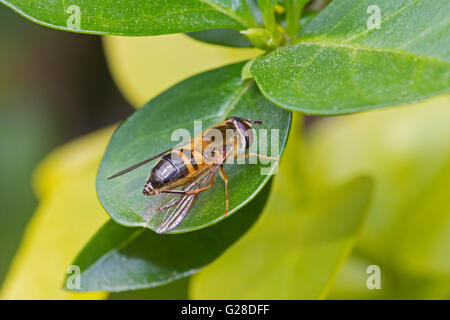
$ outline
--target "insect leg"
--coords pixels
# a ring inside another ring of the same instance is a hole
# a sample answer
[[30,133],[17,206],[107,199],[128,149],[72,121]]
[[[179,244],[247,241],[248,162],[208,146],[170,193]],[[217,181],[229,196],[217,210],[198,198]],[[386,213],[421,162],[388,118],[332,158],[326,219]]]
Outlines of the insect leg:
[[278,161],[281,159],[278,157],[270,157],[262,155],[255,153],[248,153],[241,155],[237,155],[236,158],[244,158],[252,156],[256,156],[260,158],[271,160],[275,160]]
[[181,194],[185,195],[187,194],[186,191],[180,190],[160,190],[162,191],[158,191],[158,193],[162,193],[177,194]]
[[159,193],[163,193],[180,194],[189,195],[196,194],[200,192],[204,191],[212,187],[215,179],[215,176],[213,175],[210,182],[208,186],[199,189],[191,190],[163,190],[159,191]]
[[186,191],[184,192],[189,195],[191,194],[195,194],[206,190],[212,187],[214,183],[215,179],[215,175],[213,175],[210,182],[208,186],[207,186],[199,189]]
[[214,183],[214,178],[213,178],[210,184],[206,187],[194,190],[189,190],[185,191],[181,190],[165,190],[159,191],[159,193],[163,193],[176,194],[190,195],[198,193],[206,190],[212,187],[213,181]]
[[225,185],[225,205],[226,203],[225,209],[224,216],[226,216],[228,212],[229,208],[228,191],[228,179],[225,172],[223,165],[221,165],[220,168],[220,172],[221,176],[224,181]]
[[171,199],[168,203],[161,207],[156,210],[160,211],[163,211],[168,209],[176,205],[180,202],[181,198],[174,198],[172,199]]
[[152,215],[158,212],[164,211],[177,205],[181,200],[180,196],[172,199],[169,202],[162,206],[158,208],[153,208],[155,209],[150,210],[146,213],[146,217],[148,218]]

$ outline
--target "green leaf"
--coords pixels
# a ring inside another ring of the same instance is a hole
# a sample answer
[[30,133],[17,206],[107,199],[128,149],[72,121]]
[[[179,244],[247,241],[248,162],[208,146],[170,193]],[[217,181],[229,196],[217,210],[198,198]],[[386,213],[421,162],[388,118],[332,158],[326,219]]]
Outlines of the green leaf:
[[237,30],[231,29],[210,29],[212,30],[207,30],[187,33],[188,36],[197,40],[209,43],[227,46],[234,47],[253,47],[252,43],[244,36]]
[[[152,165],[146,165],[115,179],[107,180],[108,177],[117,172],[174,146],[180,142],[170,140],[174,130],[183,128],[194,134],[194,121],[201,120],[203,129],[223,121],[230,116],[240,116],[253,119],[259,119],[265,122],[254,129],[268,129],[268,142],[277,137],[271,134],[271,129],[278,129],[279,139],[273,143],[279,142],[279,155],[283,151],[290,125],[291,113],[274,106],[260,94],[253,81],[241,81],[241,69],[245,63],[239,63],[197,75],[176,85],[155,98],[128,118],[117,130],[108,146],[98,172],[97,181],[97,189],[100,200],[106,210],[115,221],[125,226],[141,226],[156,230],[161,216],[157,213],[147,222],[149,209],[156,207],[161,200],[159,195],[150,197],[143,195],[142,191]],[[277,162],[249,164],[242,165],[234,164],[224,164],[229,181],[228,191],[230,204],[228,217],[251,200],[262,188],[271,176],[261,174],[261,168],[273,173],[277,167]],[[224,219],[225,199],[224,185],[219,177],[212,189],[204,191],[191,211],[184,220],[173,232],[186,232],[202,228]]]
[[317,16],[317,12],[313,11],[305,11],[301,13],[303,14],[302,15],[300,19],[300,26],[303,27],[307,25],[309,23]]
[[[347,113],[388,106],[408,103],[446,92],[450,90],[450,36],[449,19],[450,2],[439,0],[410,0],[393,2],[389,0],[342,0],[332,2],[304,28],[296,44],[281,48],[256,60],[251,69],[253,75],[264,95],[274,103],[284,108],[301,111],[306,113],[330,115]],[[373,12],[367,9],[372,5],[376,5],[380,8],[381,20],[380,28],[368,29],[367,22],[372,23]]]
[[73,263],[81,268],[81,291],[92,291],[103,290],[113,292],[157,287],[191,275],[214,260],[246,232],[258,218],[263,209],[270,191],[270,182],[263,189],[250,204],[241,209],[239,214],[233,216],[221,223],[205,229],[190,233],[175,235],[158,235],[148,230],[141,228],[125,228],[110,221],[104,225],[85,247]]
[[4,4],[31,21],[53,28],[77,32],[99,34],[136,36],[165,34],[194,31],[217,28],[226,28],[243,29],[253,26],[253,18],[244,0],[154,0],[150,1],[138,0],[130,0],[115,2],[104,0],[95,1],[81,0],[71,3],[60,1],[36,0],[32,1],[12,0],[0,0]]
[[[393,269],[386,265],[382,264],[372,258],[367,259],[354,252],[352,256],[345,264],[340,271],[334,284],[326,298],[334,300],[373,300],[377,299],[394,300],[440,300],[449,298],[450,288],[450,278],[438,278],[413,274]],[[368,278],[372,273],[367,273],[367,268],[375,264],[380,267],[381,275],[381,290],[368,290],[367,285]]]
[[450,154],[447,158],[447,163],[439,169],[438,175],[431,178],[429,190],[424,190],[420,197],[421,201],[414,201],[407,208],[409,215],[404,223],[395,225],[397,232],[403,231],[398,240],[398,255],[395,259],[396,263],[401,264],[409,271],[419,274],[427,274],[442,278],[446,277],[450,279],[450,202],[449,198],[450,190]]
[[299,213],[280,218],[273,202],[282,200],[276,195],[272,198],[267,210],[260,222],[249,234],[210,266],[206,268],[193,278],[190,292],[193,299],[315,299],[323,297],[341,264],[345,261],[353,248],[364,219],[370,196],[371,179],[359,179],[324,194],[309,208]]
[[275,177],[273,190],[263,215],[256,225],[235,245],[216,261],[193,277],[190,288],[190,296],[194,299],[316,299],[324,296],[341,265],[351,252],[363,223],[371,194],[371,179],[360,178],[333,189],[323,190],[305,200],[303,195],[308,186],[304,185],[300,168],[301,158],[301,150],[294,121],[286,153],[281,164],[279,174]]
[[244,80],[251,79],[252,77],[251,72],[250,74],[250,70],[251,64],[252,64],[254,60],[252,59],[253,60],[249,60],[243,67],[241,73],[241,79]]
[[378,264],[394,270],[400,274],[433,279],[444,284],[444,279],[450,280],[450,185],[450,96],[433,99],[407,108],[398,108],[324,120],[311,128],[309,147],[307,151],[310,156],[308,171],[311,189],[320,188],[325,184],[335,184],[363,173],[372,175],[377,183],[367,223],[358,246],[358,252],[362,255],[370,258],[371,264]]
[[190,277],[186,277],[164,285],[147,289],[130,291],[116,292],[111,293],[108,297],[108,300],[188,300],[188,289],[189,285]]

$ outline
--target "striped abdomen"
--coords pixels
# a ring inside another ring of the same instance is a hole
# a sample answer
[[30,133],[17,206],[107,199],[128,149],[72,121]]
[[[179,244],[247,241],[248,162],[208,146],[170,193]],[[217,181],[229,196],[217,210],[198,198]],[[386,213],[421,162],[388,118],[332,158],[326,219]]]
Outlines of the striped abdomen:
[[163,156],[153,168],[150,175],[148,182],[152,184],[153,188],[160,189],[184,178],[189,174],[188,169],[184,160],[184,157],[177,152],[177,150],[173,150],[173,151]]
[[[202,172],[214,163],[220,158],[227,143],[226,129],[230,129],[230,126],[221,124],[205,130],[201,135],[197,136],[187,144],[172,150],[163,156],[152,169],[150,176],[144,189],[144,194],[149,195],[155,194],[163,190],[173,189],[183,184],[190,179]],[[208,134],[212,132],[211,130],[217,130],[215,133],[223,139],[215,139]],[[234,141],[234,137],[231,135],[232,141]]]
[[[168,189],[166,188],[172,189],[184,183],[185,179],[195,174],[204,164],[201,157],[201,153],[192,152],[192,156],[190,150],[175,149],[162,157],[153,168],[144,190],[144,194],[152,194],[151,189],[155,190]],[[196,156],[197,162],[194,160],[194,155]]]

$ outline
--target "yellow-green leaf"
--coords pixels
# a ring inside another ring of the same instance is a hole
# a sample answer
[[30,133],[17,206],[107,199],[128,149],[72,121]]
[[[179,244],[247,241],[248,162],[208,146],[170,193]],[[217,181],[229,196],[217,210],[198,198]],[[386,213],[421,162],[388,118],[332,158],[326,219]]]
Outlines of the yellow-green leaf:
[[50,154],[40,165],[35,174],[35,187],[40,203],[26,230],[19,250],[14,260],[1,291],[0,298],[5,299],[53,299],[102,298],[106,297],[106,293],[100,292],[80,294],[62,290],[63,281],[68,267],[86,242],[108,218],[96,197],[95,182],[96,171],[102,155],[108,141],[113,132],[113,128],[108,128],[83,137],[61,147]]
[[310,136],[308,152],[311,156],[309,169],[311,185],[333,184],[350,179],[361,174],[369,174],[375,178],[376,186],[373,203],[369,215],[368,222],[358,247],[360,252],[372,258],[373,262],[388,265],[400,272],[436,278],[449,278],[450,272],[450,96],[445,96],[405,108],[401,108],[367,113],[359,115],[326,119],[313,128]]
[[288,149],[275,179],[274,189],[260,221],[234,246],[212,264],[193,277],[190,290],[190,296],[195,299],[313,299],[323,297],[333,280],[341,265],[351,252],[359,231],[365,219],[365,212],[368,205],[371,191],[371,180],[366,178],[357,179],[342,186],[317,194],[308,201],[304,202],[299,194],[302,188],[300,176],[290,169],[299,159],[298,144],[295,140],[289,140]]

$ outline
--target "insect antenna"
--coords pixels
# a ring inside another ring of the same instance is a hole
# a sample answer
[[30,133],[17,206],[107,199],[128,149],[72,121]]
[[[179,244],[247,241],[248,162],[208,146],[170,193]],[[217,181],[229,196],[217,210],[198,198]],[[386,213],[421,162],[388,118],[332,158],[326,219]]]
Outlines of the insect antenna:
[[261,125],[263,122],[261,120],[257,120],[249,119],[250,123],[255,124]]

